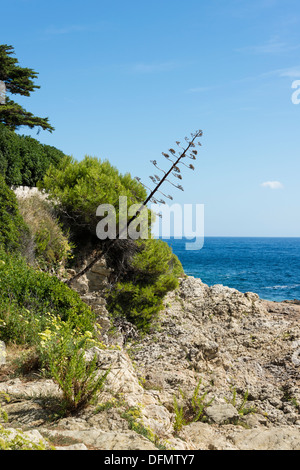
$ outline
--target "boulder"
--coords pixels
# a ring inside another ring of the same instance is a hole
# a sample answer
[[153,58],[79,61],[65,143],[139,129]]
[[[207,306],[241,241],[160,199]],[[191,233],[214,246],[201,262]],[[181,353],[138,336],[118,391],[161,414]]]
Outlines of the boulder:
[[206,415],[208,416],[209,420],[217,424],[223,424],[229,422],[230,422],[234,419],[239,417],[238,411],[236,409],[232,404],[228,403],[228,404],[214,404],[206,408]]

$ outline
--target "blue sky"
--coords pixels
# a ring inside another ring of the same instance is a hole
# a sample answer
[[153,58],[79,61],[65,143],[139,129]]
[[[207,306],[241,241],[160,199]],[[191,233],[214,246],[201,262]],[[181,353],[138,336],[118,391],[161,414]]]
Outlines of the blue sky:
[[196,172],[185,171],[183,180],[184,192],[168,187],[177,204],[205,204],[205,236],[300,236],[300,104],[292,103],[293,82],[300,79],[300,5],[298,0],[158,0],[68,1],[12,0],[1,3],[0,43],[13,45],[20,64],[32,68],[40,74],[37,83],[42,87],[29,98],[14,98],[37,116],[47,116],[56,130],[52,134],[21,129],[20,133],[29,134],[43,142],[57,147],[79,160],[86,154],[109,160],[123,173],[128,172],[148,183],[153,170],[150,159],[161,160],[161,153],[197,129],[203,129],[202,147],[196,165]]

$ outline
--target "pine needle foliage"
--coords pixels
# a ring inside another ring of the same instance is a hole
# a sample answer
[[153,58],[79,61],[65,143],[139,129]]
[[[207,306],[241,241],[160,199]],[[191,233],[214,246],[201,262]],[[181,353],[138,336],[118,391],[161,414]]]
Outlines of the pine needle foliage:
[[21,250],[23,244],[24,238],[28,236],[28,229],[19,211],[17,199],[14,193],[6,184],[4,179],[0,174],[0,249],[3,249],[8,252],[12,252],[17,250]]
[[[12,95],[30,96],[31,93],[40,87],[34,83],[39,74],[32,69],[25,67],[20,67],[18,59],[14,55],[14,49],[12,45],[2,44],[0,47],[0,81],[5,84],[6,91]],[[26,126],[30,128],[38,127],[51,132],[55,129],[50,124],[48,118],[43,118],[35,116],[10,98],[8,96],[0,105],[0,121],[12,130],[16,130],[21,126]]]

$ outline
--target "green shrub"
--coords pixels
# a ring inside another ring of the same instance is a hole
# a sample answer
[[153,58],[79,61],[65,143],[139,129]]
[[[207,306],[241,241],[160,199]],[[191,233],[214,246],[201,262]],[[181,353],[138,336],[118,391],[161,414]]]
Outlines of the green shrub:
[[42,144],[35,139],[28,136],[21,136],[10,130],[3,124],[0,123],[0,172],[4,177],[6,182],[9,186],[16,185],[30,186],[31,187],[36,186],[37,182],[42,179],[50,164],[57,165],[64,155],[64,153],[54,147],[48,145]]
[[143,201],[147,195],[142,185],[132,178],[129,174],[121,175],[116,168],[111,165],[107,160],[103,161],[93,157],[86,156],[80,163],[71,157],[66,156],[59,163],[57,167],[52,165],[48,170],[42,182],[38,185],[40,189],[45,189],[49,196],[57,206],[62,218],[70,227],[71,233],[75,236],[83,233],[84,239],[89,235],[94,238],[94,243],[99,242],[96,236],[96,228],[100,219],[96,215],[96,210],[100,204],[110,204],[115,207],[118,219],[119,196],[127,196],[128,200],[128,207],[139,199]]
[[87,361],[85,357],[85,350],[94,342],[91,338],[92,335],[87,332],[80,334],[76,333],[66,325],[58,322],[54,322],[55,328],[51,331],[49,328],[40,334],[42,340],[39,349],[43,364],[48,370],[52,378],[59,386],[63,393],[63,398],[60,404],[59,413],[65,416],[77,412],[96,400],[104,384],[110,369],[101,375],[97,368],[97,359],[96,354],[91,361]]
[[95,316],[89,307],[82,301],[77,293],[69,288],[57,278],[28,266],[26,262],[21,256],[13,255],[8,255],[4,252],[0,252],[0,337],[5,341],[14,341],[18,343],[24,343],[35,344],[38,340],[38,333],[44,330],[49,320],[49,313],[68,323],[71,327],[80,331],[94,331]]
[[141,250],[133,257],[131,264],[131,269],[124,274],[122,280],[115,285],[108,298],[108,310],[115,316],[122,316],[142,330],[148,331],[163,306],[163,299],[167,292],[174,290],[178,287],[178,277],[184,273],[180,262],[167,244],[161,240],[149,239],[137,242]]
[[6,184],[3,177],[0,174],[0,248],[10,251],[20,250],[26,236],[28,238],[28,229],[20,213],[19,212],[17,199],[14,193]]

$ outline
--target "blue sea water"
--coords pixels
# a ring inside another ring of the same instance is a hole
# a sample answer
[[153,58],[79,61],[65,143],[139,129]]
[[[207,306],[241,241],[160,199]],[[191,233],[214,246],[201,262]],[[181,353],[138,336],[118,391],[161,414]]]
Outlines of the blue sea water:
[[192,240],[170,238],[165,240],[171,247],[180,260],[187,275],[199,278],[206,284],[211,285],[220,284],[237,289],[242,292],[256,292],[262,299],[278,301],[300,299],[300,238],[253,238],[219,237],[205,237],[203,249],[196,251],[186,251],[185,242]]

